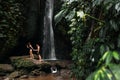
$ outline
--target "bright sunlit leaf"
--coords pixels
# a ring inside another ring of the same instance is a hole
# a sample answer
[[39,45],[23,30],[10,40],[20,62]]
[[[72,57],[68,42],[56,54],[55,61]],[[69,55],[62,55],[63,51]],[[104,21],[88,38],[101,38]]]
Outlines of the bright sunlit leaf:
[[105,52],[102,58],[103,62],[109,53],[109,51]]
[[118,52],[117,51],[113,51],[113,53],[112,53],[114,58],[117,60],[120,60],[120,57]]
[[83,11],[81,10],[77,12],[77,16],[81,18],[83,18],[85,15]]

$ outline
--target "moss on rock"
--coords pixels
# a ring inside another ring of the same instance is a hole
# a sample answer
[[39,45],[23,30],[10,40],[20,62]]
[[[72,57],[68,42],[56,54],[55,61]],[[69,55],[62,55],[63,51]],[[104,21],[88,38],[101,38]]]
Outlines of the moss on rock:
[[30,59],[19,58],[15,58],[17,59],[12,59],[12,61],[11,61],[13,66],[18,69],[25,68],[31,68],[35,67],[36,64],[29,60]]

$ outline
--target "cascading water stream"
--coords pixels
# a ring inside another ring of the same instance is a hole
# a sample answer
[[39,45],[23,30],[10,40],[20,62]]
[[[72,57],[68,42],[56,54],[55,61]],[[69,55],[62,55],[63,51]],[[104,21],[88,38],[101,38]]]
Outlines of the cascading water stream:
[[44,19],[44,27],[43,34],[44,32],[43,37],[44,35],[43,44],[43,58],[46,59],[56,60],[55,50],[54,41],[54,37],[53,26],[52,22],[53,18],[53,9],[54,5],[53,7],[54,3],[54,0],[46,0],[45,14]]

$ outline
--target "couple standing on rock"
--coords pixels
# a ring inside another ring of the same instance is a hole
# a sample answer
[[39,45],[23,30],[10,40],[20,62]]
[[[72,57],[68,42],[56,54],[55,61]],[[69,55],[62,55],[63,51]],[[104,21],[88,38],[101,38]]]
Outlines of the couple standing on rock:
[[34,49],[30,42],[28,42],[27,47],[29,50],[29,54],[31,59],[34,59],[33,51],[36,52],[36,53],[38,56],[39,61],[42,61],[41,56],[39,53],[40,51],[40,47],[37,43],[36,45],[36,49]]

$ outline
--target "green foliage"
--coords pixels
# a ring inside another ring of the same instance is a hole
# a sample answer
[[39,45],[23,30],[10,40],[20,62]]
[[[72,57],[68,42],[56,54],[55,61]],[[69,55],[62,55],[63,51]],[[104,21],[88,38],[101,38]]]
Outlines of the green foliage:
[[21,4],[16,1],[18,0],[1,0],[0,3],[0,20],[1,18],[0,23],[0,39],[5,40],[1,42],[4,42],[2,43],[1,44],[0,46],[2,46],[0,51],[2,52],[0,53],[2,53],[10,48],[14,47],[17,41],[18,35],[22,29],[22,27],[21,27],[23,23],[22,22],[23,18],[20,8]]
[[100,64],[104,64],[100,62],[104,61],[105,63],[105,65],[109,65],[112,61],[113,59],[116,60],[120,60],[120,56],[118,52],[116,51],[106,51],[102,57],[101,57],[99,65]]
[[109,69],[107,69],[104,67],[103,67],[99,69],[90,75],[86,80],[114,80],[111,78],[113,78],[112,74]]
[[[106,74],[109,75],[110,73],[110,72],[106,67],[102,72],[101,70],[103,67],[100,69],[99,68],[102,64],[103,66],[105,61],[105,65],[109,65],[111,62],[116,63],[115,59],[116,60],[119,60],[119,53],[115,51],[120,48],[120,32],[119,34],[120,28],[120,18],[118,18],[120,15],[120,4],[119,0],[114,0],[116,1],[110,0],[70,0],[68,1],[69,0],[65,1],[61,10],[57,15],[58,20],[56,24],[61,20],[63,20],[60,18],[65,18],[67,22],[69,25],[70,29],[67,33],[71,36],[70,39],[73,46],[72,48],[72,52],[71,54],[73,58],[72,59],[74,62],[72,70],[73,74],[77,79],[78,80],[81,78],[85,79],[90,73],[97,69],[99,70],[93,74],[97,74],[96,79],[94,80],[104,80],[103,78],[104,78]],[[64,10],[65,11],[67,11],[64,15],[60,12]],[[109,76],[108,76],[108,79],[111,80]],[[101,78],[103,79],[99,79],[99,77],[103,77]],[[100,63],[99,61],[100,58]],[[99,64],[99,66],[98,66],[97,65]],[[95,79],[90,79],[93,80]]]
[[117,76],[120,75],[119,71],[117,71],[119,66],[120,66],[120,65],[118,65],[114,64],[113,60],[120,61],[120,56],[118,52],[114,51],[108,51],[103,54],[105,55],[103,55],[98,63],[98,67],[99,66],[101,67],[95,71],[90,75],[88,77],[86,80],[119,80],[120,78]]
[[110,69],[113,73],[116,80],[119,80],[120,78],[119,74],[120,76],[120,71],[118,71],[120,67],[120,65],[112,64],[108,65],[111,67],[109,67]]

